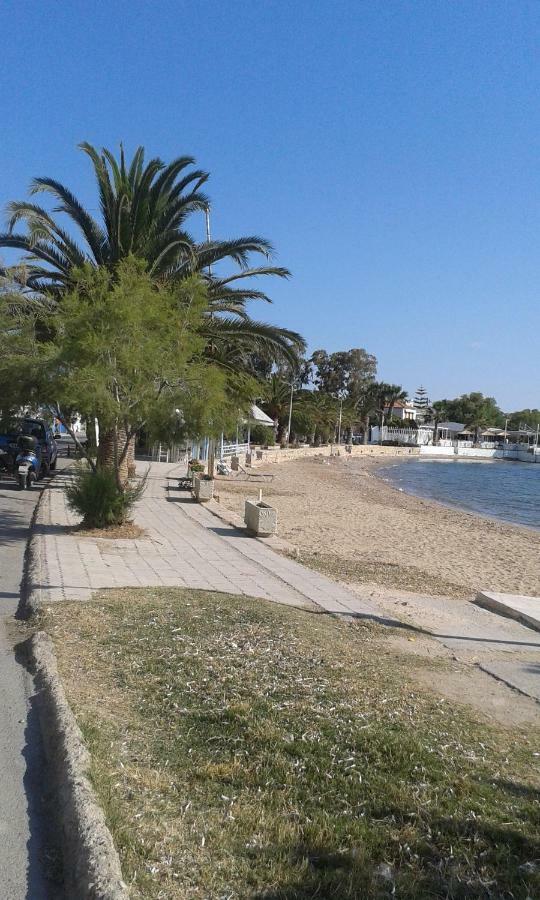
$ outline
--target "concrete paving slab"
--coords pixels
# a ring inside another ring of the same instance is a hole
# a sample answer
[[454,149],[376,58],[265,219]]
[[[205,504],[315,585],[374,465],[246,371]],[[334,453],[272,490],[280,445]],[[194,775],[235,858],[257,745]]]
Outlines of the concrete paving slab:
[[501,661],[497,660],[479,664],[479,668],[524,694],[535,699],[540,703],[540,664],[536,661],[517,660],[509,661]]
[[477,594],[475,601],[477,605],[499,614],[521,622],[536,630],[540,631],[540,598],[525,595],[502,593],[487,591],[482,591]]

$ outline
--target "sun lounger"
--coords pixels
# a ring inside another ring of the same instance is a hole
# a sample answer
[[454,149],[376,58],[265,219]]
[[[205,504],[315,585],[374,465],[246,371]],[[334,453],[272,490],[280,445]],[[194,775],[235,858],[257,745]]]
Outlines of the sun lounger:
[[256,469],[252,471],[243,467],[239,463],[237,472],[233,471],[232,474],[236,480],[244,481],[242,480],[251,481],[261,480],[264,481],[272,481],[274,478],[274,473],[269,473],[261,472]]

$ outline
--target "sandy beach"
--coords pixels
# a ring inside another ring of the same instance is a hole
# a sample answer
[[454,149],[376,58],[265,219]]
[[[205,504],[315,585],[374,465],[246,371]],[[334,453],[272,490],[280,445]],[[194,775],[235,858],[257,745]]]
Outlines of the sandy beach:
[[244,498],[256,496],[262,486],[265,500],[277,508],[279,536],[291,545],[291,551],[304,563],[351,584],[467,599],[480,588],[540,595],[540,532],[489,520],[399,492],[375,474],[382,461],[361,458],[328,460],[297,460],[266,467],[263,471],[274,473],[274,480],[263,484],[219,480],[216,486],[221,503],[238,514],[243,514]]

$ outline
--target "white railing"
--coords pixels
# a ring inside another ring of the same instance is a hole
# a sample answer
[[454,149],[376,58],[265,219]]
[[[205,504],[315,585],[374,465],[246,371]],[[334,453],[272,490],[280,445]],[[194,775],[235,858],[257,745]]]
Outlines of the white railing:
[[186,449],[175,445],[171,446],[165,444],[157,443],[152,446],[151,456],[152,461],[171,463],[181,462],[187,458],[187,454]]
[[[432,438],[432,433],[430,429],[415,428],[403,428],[384,426],[382,428],[382,441],[395,441],[401,445],[412,446],[418,446],[428,444]],[[380,429],[377,427],[372,429],[372,440],[379,440]]]
[[218,444],[218,449],[222,458],[229,456],[245,454],[245,453],[249,452],[250,446],[248,443],[224,442],[222,444]]

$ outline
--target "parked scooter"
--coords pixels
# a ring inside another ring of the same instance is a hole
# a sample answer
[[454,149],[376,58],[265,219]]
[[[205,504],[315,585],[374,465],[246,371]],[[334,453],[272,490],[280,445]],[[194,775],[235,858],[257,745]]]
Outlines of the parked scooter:
[[42,473],[42,450],[38,440],[35,436],[25,435],[19,435],[17,439],[17,454],[15,460],[15,472],[20,489],[30,489]]

